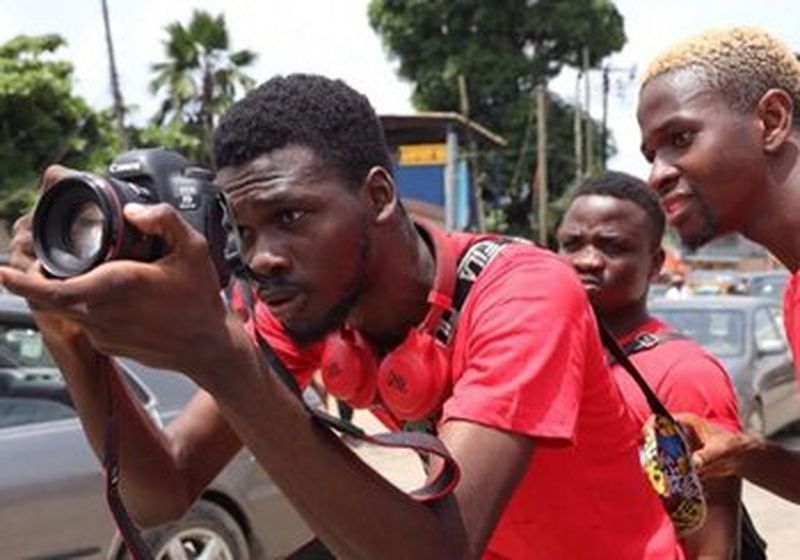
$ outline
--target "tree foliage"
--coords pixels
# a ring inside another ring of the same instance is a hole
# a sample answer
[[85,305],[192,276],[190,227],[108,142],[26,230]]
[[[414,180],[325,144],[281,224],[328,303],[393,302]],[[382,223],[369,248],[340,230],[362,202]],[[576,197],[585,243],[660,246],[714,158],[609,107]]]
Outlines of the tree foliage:
[[164,42],[166,60],[151,66],[154,76],[150,85],[153,93],[165,92],[165,96],[158,113],[154,116],[153,124],[144,137],[160,137],[160,129],[165,123],[169,126],[162,140],[179,139],[182,149],[192,148],[186,155],[200,163],[209,164],[211,157],[209,140],[217,119],[234,101],[238,92],[250,89],[255,82],[243,70],[254,63],[256,56],[255,52],[246,49],[231,52],[229,35],[223,15],[213,16],[204,11],[195,10],[188,26],[175,21],[166,27],[167,38]]
[[[536,145],[535,133],[531,136],[532,97],[535,87],[558,73],[564,65],[581,66],[583,49],[588,48],[590,65],[596,67],[603,58],[621,48],[625,41],[623,18],[609,0],[384,0],[371,0],[369,7],[370,24],[380,35],[388,51],[398,61],[398,74],[414,83],[413,104],[421,110],[460,111],[458,76],[464,75],[467,83],[471,118],[504,136],[510,142],[500,172],[489,184],[490,205],[505,204],[506,224],[513,229],[527,229],[527,214],[518,215],[520,208],[530,209],[530,185],[535,163],[535,150],[524,147]],[[575,178],[572,107],[552,97],[549,109],[549,129],[548,148],[550,184],[554,199],[560,196]],[[516,184],[510,184],[515,168],[524,170]]]
[[66,42],[58,35],[20,36],[0,45],[0,218],[12,221],[29,207],[35,198],[40,174],[48,164],[57,163],[79,169],[96,170],[103,167],[118,148],[118,139],[113,131],[108,113],[93,111],[84,100],[72,92],[72,65],[68,62],[56,59],[54,55]]

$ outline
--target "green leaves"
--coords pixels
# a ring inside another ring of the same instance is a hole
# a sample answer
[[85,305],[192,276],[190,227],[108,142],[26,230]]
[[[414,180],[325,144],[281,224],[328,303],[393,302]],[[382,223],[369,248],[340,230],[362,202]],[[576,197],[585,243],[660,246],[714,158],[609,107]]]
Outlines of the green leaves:
[[118,139],[112,129],[108,114],[92,111],[84,100],[72,93],[72,64],[54,59],[57,50],[66,44],[58,35],[46,35],[41,37],[18,36],[0,46],[0,218],[12,221],[32,204],[37,192],[38,180],[47,164],[56,163],[78,168],[93,170],[106,163],[119,146]]
[[[247,50],[230,52],[229,34],[223,15],[213,16],[206,12],[195,10],[188,26],[175,22],[166,27],[167,38],[164,42],[166,60],[151,66],[155,76],[149,86],[153,93],[163,93],[164,97],[159,111],[154,117],[152,123],[157,128],[144,132],[146,137],[162,136],[167,140],[172,139],[185,148],[182,153],[196,162],[205,165],[211,164],[210,136],[218,118],[234,101],[238,93],[246,91],[254,86],[254,80],[243,72],[245,68],[252,65],[258,56],[254,52]],[[161,133],[156,130],[163,125],[168,125],[169,130]],[[179,150],[178,145],[166,143],[162,145]]]
[[[622,48],[625,42],[623,19],[610,0],[371,0],[368,10],[370,24],[381,37],[389,54],[398,64],[398,74],[414,84],[412,100],[419,110],[459,111],[458,75],[464,75],[467,84],[471,118],[507,139],[510,147],[501,155],[502,162],[482,162],[483,167],[497,170],[488,184],[487,204],[503,208],[505,219],[492,218],[494,223],[505,224],[512,230],[525,232],[529,226],[528,214],[531,208],[529,187],[536,164],[533,150],[527,147],[537,144],[530,134],[532,94],[536,86],[559,73],[563,66],[580,66],[583,48],[588,46],[591,66],[597,67],[605,56]],[[574,179],[573,114],[570,106],[551,97],[548,141],[550,188],[554,198],[559,197]],[[473,154],[476,162],[487,154]],[[519,181],[511,185],[515,175]]]

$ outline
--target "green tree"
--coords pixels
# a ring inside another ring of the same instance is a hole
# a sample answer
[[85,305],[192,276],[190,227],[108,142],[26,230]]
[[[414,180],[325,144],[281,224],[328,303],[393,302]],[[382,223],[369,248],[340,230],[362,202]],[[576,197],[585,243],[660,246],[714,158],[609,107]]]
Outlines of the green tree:
[[[164,136],[167,140],[180,136],[182,146],[185,150],[192,143],[195,147],[185,154],[199,163],[210,164],[210,138],[217,119],[234,101],[238,92],[250,89],[254,84],[254,80],[244,73],[244,69],[253,64],[257,55],[248,49],[231,52],[229,35],[223,15],[213,16],[204,11],[195,10],[187,27],[176,21],[166,27],[167,38],[164,43],[166,60],[152,66],[154,77],[150,84],[152,93],[156,94],[163,91],[166,95],[149,131],[144,135],[148,138],[160,138],[160,128],[167,123],[170,129]],[[183,137],[181,131],[199,141],[194,143]]]
[[66,43],[59,35],[20,36],[0,45],[0,217],[9,223],[30,207],[37,194],[39,176],[49,163],[59,163],[74,168],[95,171],[103,168],[119,148],[119,137],[115,134],[109,113],[93,111],[82,98],[73,93],[72,75],[73,69],[70,63],[53,57],[57,50]]
[[[609,0],[399,0],[371,0],[369,7],[370,24],[380,35],[388,51],[398,62],[398,74],[414,83],[412,103],[420,110],[459,111],[458,75],[464,75],[467,80],[471,118],[504,136],[510,142],[499,170],[484,188],[495,222],[514,232],[529,233],[530,185],[535,167],[535,127],[531,128],[534,88],[559,72],[564,65],[580,67],[584,48],[588,48],[591,66],[596,67],[603,58],[621,48],[625,41],[623,18]],[[572,107],[551,95],[548,120],[548,152],[551,199],[556,200],[569,188],[575,177]],[[477,154],[476,161],[483,168],[491,167]],[[597,150],[595,161],[603,161]]]

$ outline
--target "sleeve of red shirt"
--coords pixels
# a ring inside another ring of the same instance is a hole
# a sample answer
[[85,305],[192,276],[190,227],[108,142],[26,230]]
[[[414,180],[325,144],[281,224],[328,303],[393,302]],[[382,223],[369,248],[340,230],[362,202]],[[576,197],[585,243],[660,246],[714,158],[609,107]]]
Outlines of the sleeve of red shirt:
[[571,267],[551,253],[530,247],[509,247],[480,275],[463,308],[456,337],[465,337],[463,353],[454,356],[453,395],[444,403],[442,420],[461,419],[531,436],[571,442],[574,436],[583,387],[587,337],[595,326],[585,293]]
[[667,409],[673,412],[690,412],[713,421],[732,431],[740,431],[740,425],[737,398],[728,374],[717,360],[700,349],[693,352],[691,348],[677,349],[681,357],[673,363],[665,374],[661,383],[657,390]]
[[783,316],[785,331],[787,337],[791,348],[795,363],[795,375],[800,383],[800,332],[797,331],[800,329],[800,300],[800,273],[795,273],[789,281],[785,289],[783,297]]

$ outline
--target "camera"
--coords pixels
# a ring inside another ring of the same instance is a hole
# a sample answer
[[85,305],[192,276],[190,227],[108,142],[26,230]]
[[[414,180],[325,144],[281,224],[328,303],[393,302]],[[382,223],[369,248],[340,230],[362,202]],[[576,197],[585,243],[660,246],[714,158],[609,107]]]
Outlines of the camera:
[[231,273],[232,251],[229,243],[227,206],[219,188],[213,181],[213,173],[205,168],[191,166],[180,154],[161,148],[131,150],[120,155],[110,164],[107,175],[101,176],[79,171],[52,184],[40,198],[34,211],[32,228],[35,252],[46,273],[57,278],[68,278],[82,274],[107,261],[121,259],[152,261],[164,255],[163,239],[144,234],[125,221],[122,208],[128,203],[153,204],[164,202],[173,206],[190,225],[205,236],[212,259],[219,275],[221,287],[226,285]]

